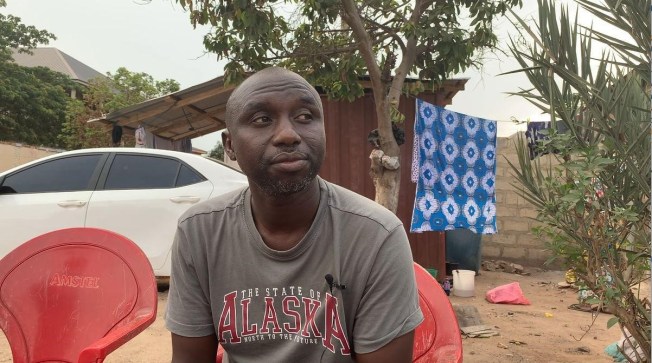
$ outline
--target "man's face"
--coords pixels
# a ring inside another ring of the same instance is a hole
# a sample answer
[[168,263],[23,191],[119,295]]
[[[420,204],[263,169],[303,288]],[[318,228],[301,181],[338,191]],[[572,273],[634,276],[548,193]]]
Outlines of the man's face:
[[228,131],[223,134],[225,149],[230,156],[234,154],[240,166],[249,179],[250,183],[254,183],[268,195],[277,196],[292,194],[304,190],[315,178],[323,162],[325,150],[325,135],[321,102],[317,95],[303,79],[293,74],[276,73],[274,74],[254,75],[236,91],[236,101],[230,111],[228,123]]

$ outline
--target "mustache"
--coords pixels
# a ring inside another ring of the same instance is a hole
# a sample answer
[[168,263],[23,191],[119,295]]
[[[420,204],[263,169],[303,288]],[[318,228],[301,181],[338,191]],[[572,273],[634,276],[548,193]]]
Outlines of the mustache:
[[269,159],[271,163],[277,163],[291,161],[301,160],[305,160],[309,159],[308,154],[299,151],[294,150],[290,151],[282,151],[277,153]]

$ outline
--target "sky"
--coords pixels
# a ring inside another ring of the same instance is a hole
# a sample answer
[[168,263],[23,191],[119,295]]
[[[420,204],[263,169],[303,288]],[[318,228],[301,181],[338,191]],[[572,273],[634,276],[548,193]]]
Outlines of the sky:
[[[129,0],[7,0],[7,8],[0,8],[0,13],[21,17],[23,23],[47,30],[58,38],[47,45],[58,49],[102,73],[114,72],[120,67],[125,67],[133,72],[145,72],[160,80],[168,78],[177,80],[183,89],[222,75],[224,62],[218,62],[215,55],[205,53],[202,41],[209,28],[201,27],[194,29],[182,7],[171,0],[154,0],[150,2]],[[505,94],[529,86],[523,75],[498,75],[519,68],[512,56],[505,54],[487,54],[480,70],[469,70],[451,78],[468,78],[465,90],[457,93],[448,109],[474,116],[498,121],[498,136],[507,136],[523,126],[516,127],[509,119],[514,118],[521,120],[546,120],[538,109],[523,99]],[[219,138],[217,132],[193,140],[193,146],[209,151],[214,147]],[[513,29],[508,19],[500,18],[495,27],[501,40],[506,41]],[[527,0],[525,7],[517,12],[523,16],[536,16],[536,2]]]

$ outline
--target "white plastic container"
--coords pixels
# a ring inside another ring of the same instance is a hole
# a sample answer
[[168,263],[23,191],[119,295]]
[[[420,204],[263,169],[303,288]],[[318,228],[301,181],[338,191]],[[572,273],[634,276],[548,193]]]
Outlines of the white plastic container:
[[452,291],[453,295],[460,297],[471,297],[475,295],[474,288],[475,290],[475,271],[469,270],[453,270],[453,289]]

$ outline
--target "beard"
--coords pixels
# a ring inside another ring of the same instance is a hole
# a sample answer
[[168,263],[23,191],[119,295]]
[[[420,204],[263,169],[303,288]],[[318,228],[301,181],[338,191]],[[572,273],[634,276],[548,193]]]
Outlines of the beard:
[[314,180],[318,174],[322,163],[312,159],[308,159],[309,163],[309,166],[306,174],[302,175],[292,176],[281,179],[268,173],[266,166],[260,163],[258,171],[252,181],[266,194],[273,197],[286,196],[305,190]]
[[315,178],[317,174],[316,171],[301,178],[292,180],[265,180],[261,183],[257,183],[260,188],[268,195],[274,197],[289,195],[305,190]]

